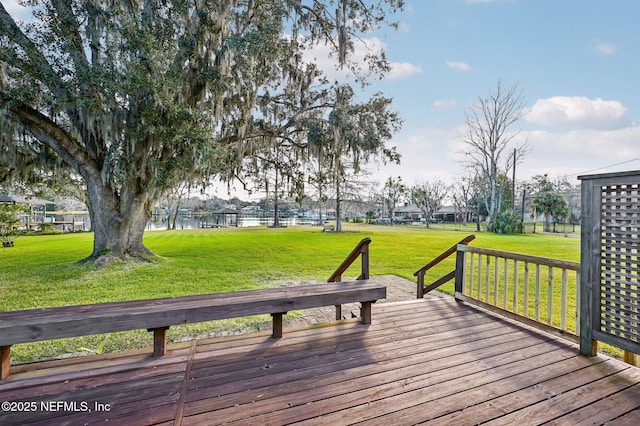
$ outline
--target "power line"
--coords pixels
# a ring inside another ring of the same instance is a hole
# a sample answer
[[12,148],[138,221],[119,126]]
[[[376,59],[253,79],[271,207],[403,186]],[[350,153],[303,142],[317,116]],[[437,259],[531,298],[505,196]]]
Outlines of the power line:
[[640,160],[640,157],[639,157],[629,160],[628,160],[618,163],[594,169],[589,170],[574,174],[568,176],[577,176],[586,174],[600,170],[601,170],[621,165]]

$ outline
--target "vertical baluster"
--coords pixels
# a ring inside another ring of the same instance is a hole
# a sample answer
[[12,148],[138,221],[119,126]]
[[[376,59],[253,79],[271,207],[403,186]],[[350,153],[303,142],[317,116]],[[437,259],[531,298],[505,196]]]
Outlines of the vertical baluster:
[[567,301],[567,270],[563,268],[562,273],[561,308],[561,329],[566,331],[566,323]]
[[514,284],[513,297],[513,312],[517,314],[518,310],[518,261],[514,259],[514,273],[513,280]]
[[525,317],[529,316],[528,312],[528,308],[529,278],[529,263],[525,261],[524,268],[524,309],[523,313]]
[[[487,255],[486,260],[486,264],[485,279],[486,287],[485,292],[486,300],[485,298],[486,303],[489,303],[490,278],[490,270],[491,256]],[[496,258],[496,263],[497,261],[497,256]]]
[[498,292],[499,294],[498,285],[499,267],[499,263],[497,259],[494,263],[494,299],[493,304],[497,306],[498,302]]
[[575,311],[576,315],[575,320],[575,329],[578,336],[580,335],[580,314],[581,298],[581,294],[580,283],[581,279],[580,275],[581,275],[580,271],[576,271],[576,300]]
[[552,324],[553,302],[553,267],[549,266],[548,269],[548,300],[547,313],[548,317],[547,321],[550,326]]
[[508,286],[508,262],[507,258],[504,258],[504,270],[503,285],[504,289],[503,298],[503,308],[507,310],[507,298],[508,290],[507,292]]
[[478,256],[478,282],[477,295],[477,299],[480,300],[481,293],[482,279],[482,256],[480,253]]
[[469,261],[469,266],[470,264],[469,271],[469,281],[468,296],[472,296],[473,292],[474,272],[474,261],[475,253],[472,252]]
[[535,306],[535,317],[536,321],[540,321],[540,265],[536,263],[536,285]]

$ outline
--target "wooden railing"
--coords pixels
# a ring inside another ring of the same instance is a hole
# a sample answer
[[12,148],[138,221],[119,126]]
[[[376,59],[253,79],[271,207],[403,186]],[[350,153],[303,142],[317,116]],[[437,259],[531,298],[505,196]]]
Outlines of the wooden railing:
[[362,239],[336,270],[329,278],[326,282],[338,282],[342,280],[342,275],[358,257],[362,256],[361,269],[361,275],[356,279],[360,280],[369,278],[369,245],[372,241],[368,236],[367,238]]
[[580,263],[482,248],[459,244],[457,248],[455,283],[455,297],[459,300],[475,304],[487,309],[547,331],[559,333],[575,341],[579,341],[579,292],[577,288],[580,282]]
[[466,245],[470,242],[475,239],[475,235],[469,235],[448,249],[433,260],[425,265],[413,274],[417,277],[417,298],[423,298],[425,294],[437,288],[443,284],[453,279],[454,279],[456,271],[454,270],[446,275],[433,282],[430,286],[425,287],[425,278],[426,272],[446,259],[455,253],[459,244]]
[[[341,282],[343,273],[347,271],[351,264],[361,257],[361,273],[357,278],[357,280],[362,280],[369,279],[369,245],[372,241],[368,236],[359,242],[352,251],[335,271],[328,279],[327,282]],[[341,305],[335,305],[336,311],[336,320],[342,319],[342,309]]]

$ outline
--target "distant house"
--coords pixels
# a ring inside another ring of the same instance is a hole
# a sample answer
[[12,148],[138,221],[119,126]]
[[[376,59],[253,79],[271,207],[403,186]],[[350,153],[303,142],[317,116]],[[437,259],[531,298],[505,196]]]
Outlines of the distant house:
[[444,206],[437,211],[434,215],[433,219],[438,222],[456,222],[456,210],[454,206]]
[[[394,216],[394,222],[425,222],[424,214],[416,204],[407,204],[403,206],[395,209]],[[456,210],[455,206],[444,206],[436,212],[432,217],[432,221],[441,222],[463,222],[463,213]],[[468,214],[467,221],[471,221],[472,217],[471,211]]]
[[0,203],[11,203],[15,204],[15,200],[11,197],[8,195],[4,194],[0,194]]
[[394,222],[415,222],[424,220],[422,212],[415,204],[406,204],[402,206],[395,209],[393,218]]
[[19,215],[17,226],[21,229],[39,229],[43,223],[51,223],[55,229],[66,231],[80,231],[89,229],[90,225],[89,214],[87,209],[83,202],[75,200],[63,200],[58,206],[54,201],[32,197],[16,195],[11,196],[4,194],[0,194],[0,202],[10,202],[22,205],[27,206],[29,211]]
[[259,206],[255,205],[250,205],[242,208],[241,211],[242,215],[245,216],[253,217],[257,217],[259,216],[261,212],[261,208]]

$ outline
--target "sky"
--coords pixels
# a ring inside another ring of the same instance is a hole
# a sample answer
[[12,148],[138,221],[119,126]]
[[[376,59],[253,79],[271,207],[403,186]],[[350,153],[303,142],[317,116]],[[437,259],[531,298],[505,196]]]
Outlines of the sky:
[[[516,181],[529,181],[533,175],[547,174],[551,178],[566,178],[571,184],[578,184],[578,175],[640,169],[640,90],[637,73],[640,68],[640,0],[407,0],[405,10],[394,17],[400,24],[398,31],[388,29],[377,32],[366,39],[368,46],[383,46],[393,69],[383,80],[374,82],[368,90],[381,92],[394,100],[393,107],[405,121],[401,130],[389,143],[402,154],[401,165],[372,166],[373,179],[382,183],[388,178],[400,176],[405,184],[412,185],[437,179],[451,184],[464,173],[462,146],[458,137],[464,130],[465,113],[471,105],[495,91],[499,79],[506,88],[516,83],[522,91],[526,105],[522,118],[510,128],[520,132],[519,138],[528,140],[531,150],[516,168]],[[2,0],[9,13],[20,14],[20,8],[12,1]],[[239,190],[231,193],[246,199],[253,198]],[[226,196],[226,190],[219,190],[218,196]],[[334,73],[327,64],[327,73]]]
[[640,27],[636,24],[640,13],[640,2],[633,0],[408,0],[406,10],[399,18],[402,29],[382,35],[379,40],[385,44],[388,58],[396,65],[389,78],[376,85],[393,99],[395,106],[405,120],[403,128],[392,142],[403,156],[401,166],[381,168],[377,173],[383,180],[390,176],[401,176],[407,185],[437,179],[451,183],[464,172],[459,136],[464,130],[465,111],[480,98],[495,92],[499,79],[506,87],[517,83],[526,101],[524,116],[510,128],[520,131],[521,140],[528,139],[531,151],[516,168],[516,181],[525,181],[536,175],[547,174],[552,178],[566,178],[571,184],[578,184],[577,175],[640,169],[640,91],[637,75],[640,63]]

